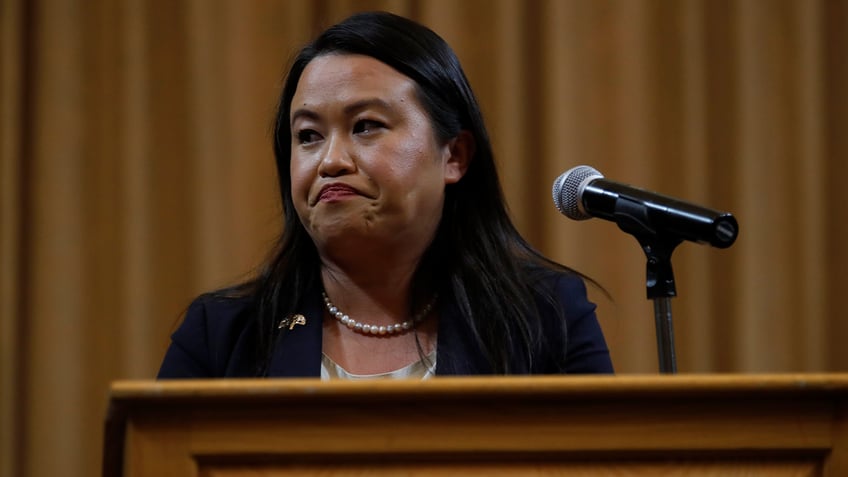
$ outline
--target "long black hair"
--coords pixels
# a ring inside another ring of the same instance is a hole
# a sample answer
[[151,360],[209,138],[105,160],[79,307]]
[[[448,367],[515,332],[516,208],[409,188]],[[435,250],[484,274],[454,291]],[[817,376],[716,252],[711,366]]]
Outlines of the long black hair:
[[[466,173],[460,181],[446,186],[443,214],[435,237],[421,262],[429,267],[426,273],[419,269],[412,281],[415,287],[426,279],[428,287],[437,287],[440,297],[455,303],[465,324],[495,373],[527,372],[540,343],[542,332],[534,286],[539,270],[571,271],[543,257],[521,237],[509,217],[497,172],[490,142],[477,101],[455,54],[446,42],[431,30],[411,20],[385,12],[359,13],[331,27],[302,49],[296,57],[286,78],[280,99],[274,133],[274,147],[284,214],[284,228],[276,247],[255,280],[238,288],[255,296],[258,331],[259,374],[263,373],[279,332],[275,322],[294,311],[320,284],[320,262],[317,250],[300,221],[293,205],[290,182],[291,141],[290,118],[291,103],[303,70],[315,57],[328,54],[360,54],[375,58],[415,81],[420,100],[430,117],[438,140],[446,142],[466,130],[473,136],[475,151]],[[565,343],[565,320],[560,320],[562,337],[559,342]],[[525,363],[524,370],[510,368],[513,362]],[[565,365],[565,346],[557,360]],[[543,299],[556,303],[551,291]]]

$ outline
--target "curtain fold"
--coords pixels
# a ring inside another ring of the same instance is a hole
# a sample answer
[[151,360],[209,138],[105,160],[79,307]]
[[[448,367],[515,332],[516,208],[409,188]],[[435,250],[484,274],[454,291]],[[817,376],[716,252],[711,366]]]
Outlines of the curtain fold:
[[848,190],[843,183],[848,176],[848,0],[801,0],[492,0],[322,0],[317,2],[200,0],[7,0],[2,3],[0,119],[0,465],[2,476],[97,475],[108,382],[117,378],[152,378],[184,308],[196,294],[247,278],[271,246],[281,224],[271,134],[282,77],[295,51],[317,32],[355,11],[385,9],[420,20],[442,35],[457,51],[480,101],[490,132],[511,212],[522,234],[545,254],[594,278],[613,298],[590,286],[619,373],[653,373],[657,368],[653,308],[645,296],[645,258],[636,241],[605,221],[573,222],[556,213],[549,193],[558,174],[578,164],[589,164],[611,178],[736,214],[742,228],[736,245],[724,251],[686,242],[673,255],[679,296],[672,301],[680,372],[844,371],[848,366],[848,315],[842,305],[841,273],[848,265]]
[[23,324],[19,318],[24,312],[20,283],[24,270],[20,255],[24,246],[23,235],[23,187],[21,183],[24,176],[25,166],[19,159],[23,154],[26,141],[21,123],[26,100],[25,5],[19,0],[10,0],[0,4],[0,476],[16,475],[20,466],[20,455],[23,449],[19,439],[23,429],[23,420],[19,411],[21,400],[22,367],[20,358]]

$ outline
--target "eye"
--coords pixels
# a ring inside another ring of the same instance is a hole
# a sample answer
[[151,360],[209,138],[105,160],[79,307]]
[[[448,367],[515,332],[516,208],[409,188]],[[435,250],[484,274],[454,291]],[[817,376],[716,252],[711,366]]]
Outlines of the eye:
[[375,120],[363,119],[356,122],[353,129],[353,134],[365,134],[365,135],[373,133],[385,128],[385,124]]
[[311,129],[304,129],[297,132],[297,142],[302,145],[309,144],[320,140],[321,138],[320,134],[315,131]]

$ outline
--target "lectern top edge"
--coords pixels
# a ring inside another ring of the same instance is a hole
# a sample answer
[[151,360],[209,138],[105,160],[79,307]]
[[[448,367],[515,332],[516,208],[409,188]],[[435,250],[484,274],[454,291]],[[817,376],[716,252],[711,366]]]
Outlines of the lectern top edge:
[[848,394],[848,373],[823,373],[819,374],[728,374],[581,376],[438,377],[430,380],[340,381],[325,382],[318,379],[222,379],[200,380],[148,380],[116,381],[111,384],[110,398],[117,401],[141,399],[148,400],[208,397],[213,398],[261,397],[344,396],[373,396],[376,391],[387,397],[412,393],[454,398],[493,395],[518,398],[535,396],[584,397],[608,393],[612,389],[634,395],[740,394],[746,395],[760,392],[794,394]]

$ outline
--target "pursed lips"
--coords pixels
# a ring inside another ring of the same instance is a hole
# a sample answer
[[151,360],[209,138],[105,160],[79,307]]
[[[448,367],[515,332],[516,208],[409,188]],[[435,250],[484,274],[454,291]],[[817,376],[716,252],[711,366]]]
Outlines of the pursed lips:
[[361,195],[359,191],[352,187],[345,184],[335,183],[333,184],[329,184],[322,187],[316,199],[316,203],[324,201],[333,201],[345,196],[356,195]]

